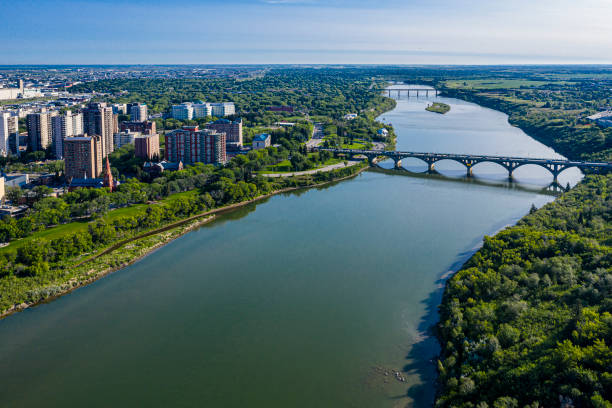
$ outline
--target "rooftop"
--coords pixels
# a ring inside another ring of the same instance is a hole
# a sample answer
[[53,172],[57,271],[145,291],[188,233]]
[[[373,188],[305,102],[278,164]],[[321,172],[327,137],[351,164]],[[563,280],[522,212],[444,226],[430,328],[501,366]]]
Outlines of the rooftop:
[[255,136],[253,140],[256,141],[264,141],[270,137],[270,135],[268,134],[259,134]]

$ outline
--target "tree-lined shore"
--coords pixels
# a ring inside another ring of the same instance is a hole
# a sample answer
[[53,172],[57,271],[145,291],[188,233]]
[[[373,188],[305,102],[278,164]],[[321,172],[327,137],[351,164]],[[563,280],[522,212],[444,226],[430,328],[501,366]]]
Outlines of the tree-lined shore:
[[[438,361],[439,390],[435,405],[439,407],[520,407],[557,406],[612,407],[612,214],[612,175],[588,175],[577,187],[540,209],[534,209],[515,226],[509,227],[492,237],[486,237],[482,248],[448,281],[440,309],[440,322],[436,331],[443,349]],[[595,94],[603,97],[599,104],[606,104],[605,95],[593,87],[591,82],[561,85],[544,82],[536,87],[481,89],[466,81],[444,82],[439,80],[438,85],[446,95],[474,102],[507,113],[510,121],[530,135],[572,159],[612,160],[612,132],[580,118],[593,110]]]

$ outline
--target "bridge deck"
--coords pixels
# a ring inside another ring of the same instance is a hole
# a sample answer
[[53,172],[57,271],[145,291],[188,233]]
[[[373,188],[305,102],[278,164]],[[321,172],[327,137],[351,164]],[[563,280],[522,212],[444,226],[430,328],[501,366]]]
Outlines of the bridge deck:
[[557,166],[561,166],[564,168],[574,167],[583,168],[599,168],[612,169],[612,162],[603,162],[575,161],[563,159],[537,158],[488,155],[453,154],[449,153],[414,152],[406,151],[383,151],[371,150],[339,149],[324,148],[320,149],[337,153],[355,155],[364,155],[368,157],[384,156],[395,159],[407,158],[409,157],[420,158],[426,161],[437,161],[446,159],[464,162],[486,162],[522,164],[531,164]]

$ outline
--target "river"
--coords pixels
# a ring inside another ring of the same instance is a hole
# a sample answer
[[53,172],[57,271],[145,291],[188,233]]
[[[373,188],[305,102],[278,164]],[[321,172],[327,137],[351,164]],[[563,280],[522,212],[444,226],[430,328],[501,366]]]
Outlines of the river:
[[[462,181],[465,170],[451,163],[440,163],[436,168],[449,177],[411,176],[407,173],[365,172],[353,179],[322,188],[281,195],[222,216],[213,222],[180,238],[133,265],[52,302],[0,320],[0,407],[64,406],[249,407],[429,407],[433,399],[434,363],[438,346],[427,330],[435,320],[444,279],[470,256],[485,236],[517,221],[534,204],[540,207],[554,198],[539,192],[552,178],[536,168],[518,169],[516,175],[525,187],[507,186],[502,167],[481,165],[473,170],[479,181]],[[555,153],[508,124],[505,114],[453,99],[401,97],[396,108],[381,117],[393,124],[398,134],[398,150],[480,153],[556,157]],[[435,99],[451,104],[451,111],[444,115],[424,111],[425,105]],[[562,182],[579,180],[579,171],[562,175]],[[405,160],[405,167],[416,171],[425,165]],[[393,371],[399,371],[405,382],[399,381]]]

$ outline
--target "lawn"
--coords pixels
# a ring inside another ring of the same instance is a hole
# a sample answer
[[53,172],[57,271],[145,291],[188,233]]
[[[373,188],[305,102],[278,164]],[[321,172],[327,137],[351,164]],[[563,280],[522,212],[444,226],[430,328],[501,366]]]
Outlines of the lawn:
[[[87,230],[89,222],[85,221],[76,221],[48,228],[37,232],[25,238],[13,241],[7,246],[0,248],[0,253],[21,247],[36,239],[41,239],[52,240],[68,234]],[[136,216],[141,212],[146,210],[148,204],[137,204],[132,206],[111,210],[100,218],[107,221],[111,221],[123,216]],[[197,190],[174,194],[162,200],[161,203],[171,203],[179,198],[198,194]]]
[[354,141],[353,143],[349,144],[342,144],[341,147],[343,149],[353,149],[362,150],[366,149],[366,145],[364,142]]

